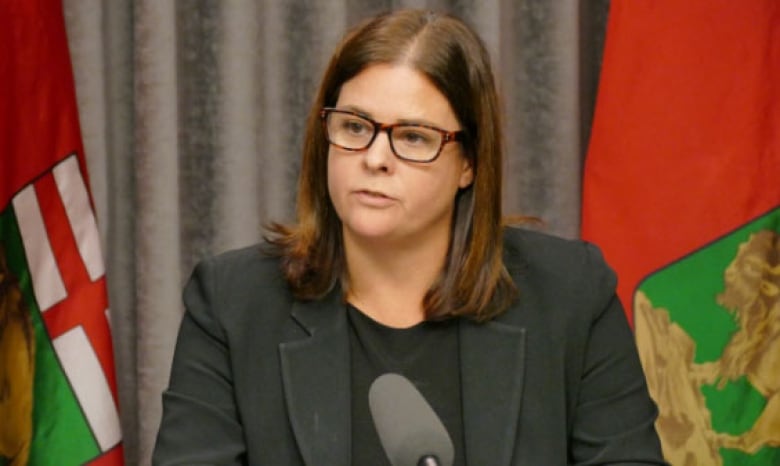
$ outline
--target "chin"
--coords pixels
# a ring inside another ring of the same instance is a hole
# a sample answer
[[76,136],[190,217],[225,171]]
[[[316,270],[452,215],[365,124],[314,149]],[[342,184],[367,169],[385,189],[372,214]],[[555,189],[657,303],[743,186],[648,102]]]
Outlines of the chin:
[[393,230],[384,229],[380,228],[373,227],[371,228],[349,228],[350,235],[356,238],[368,239],[373,240],[390,239],[397,236]]
[[355,238],[374,240],[392,239],[400,237],[400,233],[395,225],[389,225],[378,222],[361,222],[357,223],[345,224],[346,233]]

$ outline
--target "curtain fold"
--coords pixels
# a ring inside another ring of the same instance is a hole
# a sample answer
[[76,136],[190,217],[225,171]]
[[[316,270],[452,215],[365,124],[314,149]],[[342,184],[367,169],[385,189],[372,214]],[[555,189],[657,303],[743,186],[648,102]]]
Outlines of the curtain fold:
[[608,0],[551,2],[543,0],[406,0],[402,1],[168,0],[63,0],[84,141],[107,271],[127,464],[148,464],[161,412],[160,394],[167,384],[172,352],[182,312],[181,289],[196,262],[208,255],[258,241],[264,222],[293,220],[300,149],[306,116],[327,60],[345,29],[366,16],[391,8],[422,7],[453,12],[475,26],[490,51],[505,104],[507,144],[504,203],[505,213],[539,216],[548,232],[574,238],[579,230],[581,170],[590,128],[608,8]]

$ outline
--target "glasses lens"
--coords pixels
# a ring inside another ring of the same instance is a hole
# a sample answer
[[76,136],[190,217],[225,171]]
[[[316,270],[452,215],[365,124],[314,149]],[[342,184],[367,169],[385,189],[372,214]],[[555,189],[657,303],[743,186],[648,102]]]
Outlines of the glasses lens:
[[435,130],[428,128],[416,126],[395,126],[392,131],[392,141],[394,149],[399,156],[408,159],[422,161],[430,160],[436,156],[442,144],[442,134]]
[[332,143],[347,149],[357,150],[366,148],[370,143],[374,134],[374,126],[372,122],[353,114],[337,112],[330,112],[327,117],[327,125],[328,138]]

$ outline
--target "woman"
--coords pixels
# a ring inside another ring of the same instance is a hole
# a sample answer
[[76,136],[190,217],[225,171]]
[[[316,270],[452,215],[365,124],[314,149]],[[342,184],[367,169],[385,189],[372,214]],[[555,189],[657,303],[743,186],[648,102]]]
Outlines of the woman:
[[[297,224],[273,226],[266,245],[227,253],[200,263],[185,291],[186,314],[182,323],[154,459],[155,464],[381,465],[398,456],[407,427],[420,422],[443,434],[411,455],[437,454],[443,463],[461,465],[664,464],[654,426],[656,408],[648,394],[630,330],[615,294],[615,278],[594,246],[501,226],[502,123],[488,55],[478,36],[458,19],[429,12],[406,10],[375,17],[349,33],[332,56],[308,121],[301,172]],[[411,382],[408,396],[397,393],[407,386],[378,387],[386,374],[399,374]],[[409,411],[400,431],[381,418]],[[384,401],[381,397],[419,400],[414,409]]]

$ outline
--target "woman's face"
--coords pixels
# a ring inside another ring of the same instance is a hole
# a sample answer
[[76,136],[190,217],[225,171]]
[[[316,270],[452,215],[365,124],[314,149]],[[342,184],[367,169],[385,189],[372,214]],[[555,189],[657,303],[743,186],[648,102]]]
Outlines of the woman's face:
[[[473,180],[472,167],[463,155],[461,145],[455,141],[446,144],[438,158],[431,163],[415,163],[398,159],[392,152],[386,132],[379,132],[370,147],[362,151],[347,151],[331,145],[328,157],[328,190],[335,209],[342,222],[345,240],[377,240],[410,244],[422,244],[434,238],[440,239],[449,235],[455,197],[458,189],[467,187]],[[342,86],[336,108],[356,111],[380,123],[419,123],[433,126],[449,131],[457,131],[461,128],[447,99],[424,75],[404,65],[377,64],[368,67]]]

